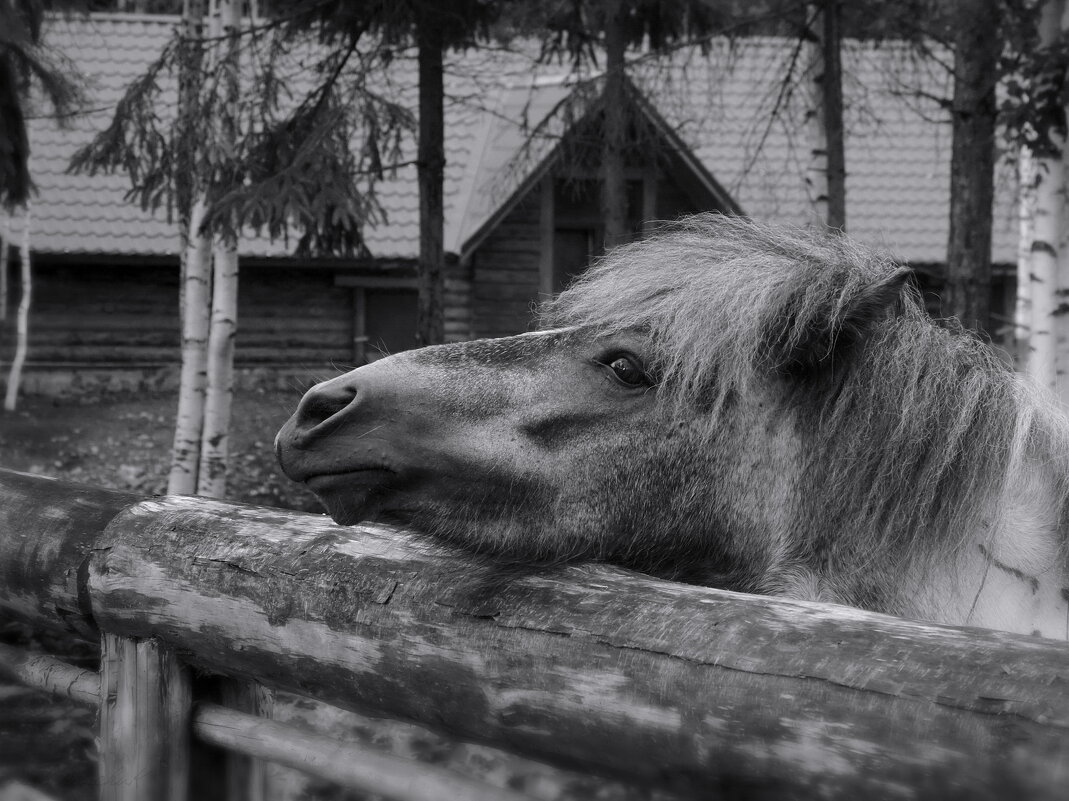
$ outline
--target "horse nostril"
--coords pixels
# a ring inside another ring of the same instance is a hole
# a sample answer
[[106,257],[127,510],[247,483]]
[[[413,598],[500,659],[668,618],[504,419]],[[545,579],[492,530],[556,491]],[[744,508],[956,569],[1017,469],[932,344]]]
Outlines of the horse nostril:
[[314,428],[343,410],[353,401],[357,393],[355,388],[337,388],[317,387],[310,390],[300,402],[297,412],[297,425],[299,429],[308,430]]

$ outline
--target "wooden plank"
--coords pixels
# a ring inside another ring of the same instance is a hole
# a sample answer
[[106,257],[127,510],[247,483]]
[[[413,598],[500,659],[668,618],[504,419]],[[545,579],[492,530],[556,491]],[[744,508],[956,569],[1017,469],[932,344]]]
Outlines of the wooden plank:
[[192,712],[191,675],[170,650],[151,640],[137,640],[106,633],[102,637],[100,685],[100,733],[99,766],[101,801],[142,801],[147,798],[168,801],[187,801],[189,793],[189,761]]
[[1064,691],[1069,644],[999,633],[920,624],[832,605],[806,604],[673,584],[603,567],[572,567],[495,584],[477,564],[388,526],[360,526],[344,531],[317,518],[176,497],[145,502],[122,513],[109,528],[106,546],[95,552],[90,577],[92,600],[102,625],[131,635],[152,631],[193,655],[199,663],[364,710],[443,728],[461,738],[493,742],[559,764],[579,765],[643,785],[700,795],[711,787],[745,789],[749,798],[853,798],[878,788],[902,787],[904,797],[937,797],[1061,799],[1069,774],[1069,695]]

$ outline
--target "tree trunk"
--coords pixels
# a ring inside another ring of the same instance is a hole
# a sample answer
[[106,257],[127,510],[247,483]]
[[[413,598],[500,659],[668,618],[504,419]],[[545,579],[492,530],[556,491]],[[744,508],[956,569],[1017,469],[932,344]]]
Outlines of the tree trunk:
[[182,324],[181,363],[178,404],[167,490],[169,494],[192,494],[196,492],[205,401],[210,300],[211,266],[210,239],[200,231],[206,209],[206,198],[196,179],[195,156],[197,145],[193,122],[201,85],[200,73],[203,61],[204,0],[184,0],[183,11],[178,122],[179,158],[175,178],[179,225],[181,269],[179,307]]
[[418,280],[417,340],[420,345],[441,344],[444,340],[444,215],[443,192],[445,159],[444,142],[444,125],[443,42],[441,29],[433,14],[428,14],[418,22],[419,106],[418,176],[420,211],[420,249]]
[[627,110],[625,53],[626,49],[626,35],[624,13],[620,0],[606,0],[605,44],[606,52],[606,68],[602,102],[604,123],[602,153],[601,211],[604,229],[604,245],[607,250],[628,241],[626,175],[625,153],[628,117]]
[[[1065,210],[1065,172],[1063,155],[1066,139],[1061,132],[1051,129],[1046,132],[1050,140],[1038,144],[1034,156],[1033,183],[1034,203],[1028,280],[1031,303],[1030,349],[1027,368],[1037,382],[1053,391],[1058,392],[1058,346],[1056,341],[1058,318],[1059,263],[1065,259],[1067,229],[1064,222]],[[1063,27],[1064,0],[1050,0],[1043,7],[1040,21],[1039,44],[1044,48],[1056,46]],[[1065,78],[1061,75],[1049,75],[1044,79],[1058,83]],[[1019,282],[1024,283],[1019,274]]]
[[841,54],[841,0],[825,0],[823,12],[823,78],[821,83],[822,95],[823,123],[825,131],[827,182],[827,211],[826,224],[829,229],[846,232],[846,213],[845,162]]
[[[238,310],[238,233],[236,225],[230,234],[215,235],[216,242],[213,255],[211,315],[207,354],[207,385],[196,493],[211,497],[224,497],[226,489],[229,431],[233,390],[233,362]],[[233,147],[237,141],[238,105],[240,99],[239,58],[241,7],[239,0],[223,0],[219,6],[220,26],[227,43],[222,65],[227,75],[227,104],[220,122],[220,138],[223,145]]]
[[807,26],[803,33],[807,40],[805,44],[809,62],[809,105],[806,116],[806,126],[810,143],[810,158],[806,177],[810,200],[817,221],[825,227],[829,227],[828,129],[826,123],[825,80],[826,72],[824,36],[825,32],[823,5],[813,4],[806,8]]
[[1031,150],[1026,146],[1022,146],[1018,156],[1018,218],[1019,232],[1016,270],[1017,280],[1014,316],[1014,350],[1013,355],[1016,369],[1021,372],[1030,372],[1033,307],[1033,289],[1032,246],[1035,236],[1036,184],[1036,165]]
[[186,242],[182,265],[180,308],[182,321],[181,366],[178,405],[167,490],[169,494],[191,494],[196,493],[204,418],[210,309],[211,261],[211,239],[199,230],[205,214],[205,198],[201,197],[194,206],[183,238]]
[[1002,43],[999,34],[1000,7],[998,0],[969,0],[958,5],[954,46],[954,95],[952,103],[952,150],[950,196],[950,229],[948,245],[946,283],[943,295],[943,315],[956,317],[967,327],[982,331],[989,329],[991,274],[991,243],[995,148],[996,88]]
[[22,372],[28,349],[28,336],[29,314],[32,298],[32,277],[30,248],[31,228],[31,215],[29,202],[26,204],[22,241],[20,251],[21,273],[21,292],[17,315],[16,348],[8,379],[4,405],[5,411],[15,411],[17,404],[17,398]]

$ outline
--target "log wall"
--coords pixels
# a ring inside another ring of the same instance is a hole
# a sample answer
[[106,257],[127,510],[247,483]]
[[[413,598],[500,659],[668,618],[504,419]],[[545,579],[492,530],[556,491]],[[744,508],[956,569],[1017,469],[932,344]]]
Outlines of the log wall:
[[[179,361],[178,267],[171,264],[56,264],[43,259],[34,266],[34,301],[30,329],[30,362],[43,365],[144,365],[175,364]],[[242,268],[239,293],[239,321],[235,359],[238,366],[299,365],[319,368],[333,361],[346,362],[351,356],[351,324],[350,292],[334,285],[332,271],[252,266]],[[0,332],[0,358],[7,358],[13,345],[13,330],[10,318]],[[10,303],[18,300],[18,283],[11,287]]]
[[414,534],[382,526],[335,527],[320,517],[190,498],[159,498],[119,507],[125,497],[0,473],[0,605],[36,623],[65,626],[70,618],[124,637],[157,639],[200,667],[307,694],[359,710],[418,722],[464,739],[489,742],[551,762],[693,797],[798,798],[1063,798],[1069,769],[1069,644],[993,632],[915,623],[838,606],[784,601],[663,582],[602,566],[573,566],[503,582],[462,554],[431,549]]

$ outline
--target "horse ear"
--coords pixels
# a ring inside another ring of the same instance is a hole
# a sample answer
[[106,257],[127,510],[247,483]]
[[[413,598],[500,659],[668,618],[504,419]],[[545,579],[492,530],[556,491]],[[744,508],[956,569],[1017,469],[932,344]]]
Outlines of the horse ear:
[[854,347],[865,338],[877,323],[901,312],[903,303],[903,291],[912,273],[908,268],[900,268],[889,275],[864,287],[845,298],[837,298],[834,305],[809,315],[803,324],[794,317],[795,325],[781,337],[776,369],[788,373],[809,373],[835,362],[834,357]]

